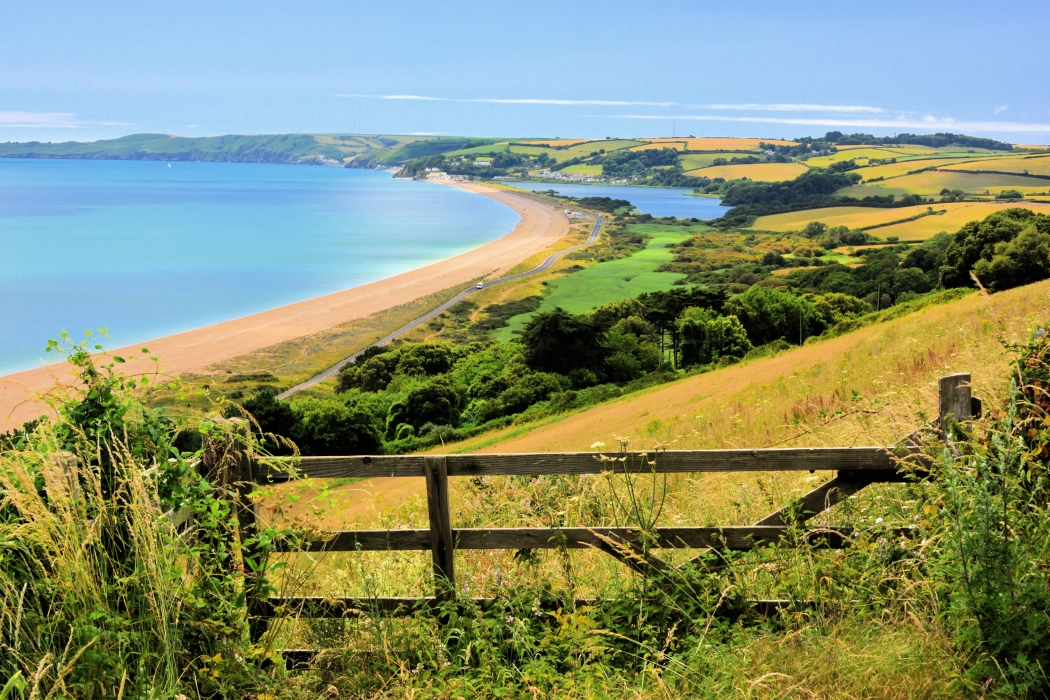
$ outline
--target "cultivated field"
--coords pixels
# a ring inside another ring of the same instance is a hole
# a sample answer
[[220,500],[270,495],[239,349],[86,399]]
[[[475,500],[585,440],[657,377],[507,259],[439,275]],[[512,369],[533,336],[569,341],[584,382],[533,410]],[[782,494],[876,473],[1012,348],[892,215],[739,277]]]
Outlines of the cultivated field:
[[937,157],[902,160],[895,163],[865,167],[855,171],[862,176],[865,181],[880,177],[888,179],[902,176],[914,171],[929,167],[938,167],[962,163],[966,164],[958,167],[978,169],[977,163],[981,162],[988,157],[983,156],[977,158],[971,157],[967,158]]
[[943,169],[949,170],[977,170],[1009,172],[1021,174],[1025,173],[1050,177],[1050,156],[1044,155],[1028,156],[982,159],[981,161],[949,165]]
[[798,163],[756,163],[754,164],[743,164],[712,166],[690,171],[685,174],[696,177],[723,178],[727,180],[745,178],[757,181],[773,182],[791,180],[807,170],[805,165]]
[[982,219],[992,213],[1006,208],[1021,207],[1043,212],[1050,211],[1045,205],[1029,203],[957,202],[894,208],[832,207],[759,217],[751,229],[783,232],[803,229],[810,221],[818,221],[830,226],[845,226],[854,229],[883,224],[920,215],[932,206],[933,210],[946,212],[891,226],[884,226],[870,230],[871,234],[878,237],[897,236],[902,240],[918,240],[927,238],[941,231],[955,232],[964,224],[973,220]]
[[955,172],[948,170],[936,170],[906,175],[880,182],[869,182],[856,186],[842,189],[836,194],[861,198],[872,195],[893,195],[917,194],[925,197],[938,196],[943,189],[960,190],[969,194],[986,194],[997,195],[1002,189],[1014,189],[1023,192],[1042,192],[1050,188],[1050,182],[1044,179],[1026,177],[1022,175],[1006,175],[994,173],[975,173]]

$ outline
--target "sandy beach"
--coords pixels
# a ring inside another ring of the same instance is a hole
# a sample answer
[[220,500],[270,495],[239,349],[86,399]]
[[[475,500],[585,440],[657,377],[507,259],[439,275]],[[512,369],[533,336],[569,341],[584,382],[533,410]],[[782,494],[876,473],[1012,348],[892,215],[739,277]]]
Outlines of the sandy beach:
[[[522,218],[511,233],[499,239],[452,258],[372,283],[213,325],[112,350],[113,354],[141,358],[140,348],[145,347],[160,358],[163,371],[171,376],[196,371],[215,363],[281,342],[318,332],[413,300],[486,275],[498,277],[526,259],[544,250],[568,233],[569,222],[560,210],[525,196],[478,184],[455,183],[455,186],[490,197],[514,209]],[[6,431],[48,411],[46,405],[33,397],[70,378],[68,365],[57,364],[0,377],[0,431]],[[150,368],[137,360],[127,366],[130,373]]]

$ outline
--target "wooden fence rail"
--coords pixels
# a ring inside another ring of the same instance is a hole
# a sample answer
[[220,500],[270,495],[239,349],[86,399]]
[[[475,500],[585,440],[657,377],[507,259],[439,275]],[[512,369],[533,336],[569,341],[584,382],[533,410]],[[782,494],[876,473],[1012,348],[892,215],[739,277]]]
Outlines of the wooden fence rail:
[[[743,551],[786,540],[789,512],[804,522],[873,483],[902,482],[906,477],[900,466],[908,461],[921,469],[922,457],[913,434],[894,446],[673,451],[618,453],[565,453],[307,457],[295,459],[268,458],[241,470],[250,482],[277,483],[288,480],[292,473],[312,478],[423,477],[426,482],[429,529],[339,531],[306,543],[277,543],[280,552],[401,551],[431,551],[435,594],[431,597],[358,599],[354,598],[289,597],[250,601],[249,610],[256,619],[252,635],[261,634],[260,620],[278,616],[331,617],[433,613],[455,596],[455,550],[508,549],[593,548],[611,555],[635,569],[669,571],[672,567],[651,554],[640,557],[642,537],[654,537],[654,547]],[[448,478],[505,475],[569,475],[609,473],[644,473],[753,472],[758,471],[835,471],[833,478],[791,504],[747,527],[661,527],[648,534],[632,528],[595,527],[547,528],[453,528],[448,494]],[[939,418],[936,427],[943,430],[953,421],[963,421],[980,414],[980,401],[972,397],[969,373],[944,376],[939,380]],[[846,548],[855,533],[847,527],[808,530],[802,541],[826,548]],[[256,518],[243,485],[239,497],[241,524],[250,531]],[[756,601],[758,608],[775,612],[785,601]],[[486,599],[471,599],[481,606],[492,604]],[[292,651],[290,658],[310,652]]]

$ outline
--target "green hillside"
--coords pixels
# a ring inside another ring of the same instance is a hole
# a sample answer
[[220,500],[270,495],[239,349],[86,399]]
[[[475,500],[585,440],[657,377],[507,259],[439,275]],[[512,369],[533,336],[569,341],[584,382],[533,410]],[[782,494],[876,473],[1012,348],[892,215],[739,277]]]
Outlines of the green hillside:
[[[150,160],[273,163],[346,163],[358,157],[384,156],[411,145],[421,145],[427,141],[436,141],[433,137],[342,134],[232,135],[193,138],[161,134],[135,134],[115,139],[90,142],[71,142],[53,143],[30,142],[24,143],[12,142],[0,143],[0,157],[27,158]],[[411,150],[404,160],[416,157]]]

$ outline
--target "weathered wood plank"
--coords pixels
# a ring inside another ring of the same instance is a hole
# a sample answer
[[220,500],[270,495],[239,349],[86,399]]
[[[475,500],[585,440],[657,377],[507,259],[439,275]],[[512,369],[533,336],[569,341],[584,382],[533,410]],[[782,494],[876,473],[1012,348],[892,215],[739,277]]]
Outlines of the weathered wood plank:
[[[645,473],[653,469],[661,473],[765,471],[897,470],[889,448],[876,446],[843,448],[796,448],[741,450],[664,451],[647,454],[650,460],[655,460],[655,466],[649,466],[639,452],[626,460],[616,453],[591,453],[473,454],[445,456],[448,476],[577,474],[595,474],[607,471]],[[302,457],[296,465],[302,475],[314,478],[374,477],[423,477],[425,472],[425,457],[417,455],[390,456]],[[265,461],[270,481],[285,478],[283,469],[290,461],[270,457]]]
[[948,430],[951,423],[965,421],[972,418],[972,398],[971,373],[956,373],[939,377],[939,426],[942,433]]
[[425,473],[429,520],[430,548],[432,555],[435,590],[439,597],[451,597],[455,595],[454,553],[455,548],[451,524],[451,518],[449,506],[446,456],[425,456]]
[[[432,614],[440,608],[442,602],[432,597],[363,598],[282,597],[269,598],[268,614],[272,617],[334,618],[391,617],[405,617],[417,614]],[[754,600],[749,602],[754,612],[761,615],[773,616],[783,609],[793,607],[810,607],[810,603],[785,600]],[[500,599],[492,598],[472,598],[466,600],[484,610],[490,608]],[[609,601],[596,599],[575,599],[574,607],[595,606]],[[301,658],[311,655],[311,650],[289,650],[295,656]]]
[[[600,527],[596,528],[487,528],[450,530],[455,549],[464,550],[493,549],[553,549],[563,546],[567,548],[606,548],[611,540],[637,547],[641,542],[641,532],[635,529]],[[655,529],[655,548],[713,548],[743,551],[781,540],[788,529],[783,524],[727,527],[672,527]],[[427,529],[381,531],[342,531],[334,533],[330,540],[309,542],[300,548],[278,543],[278,551],[356,551],[431,550],[431,531]],[[841,547],[850,534],[848,527],[817,531],[812,537],[817,538],[827,537],[829,546]]]

